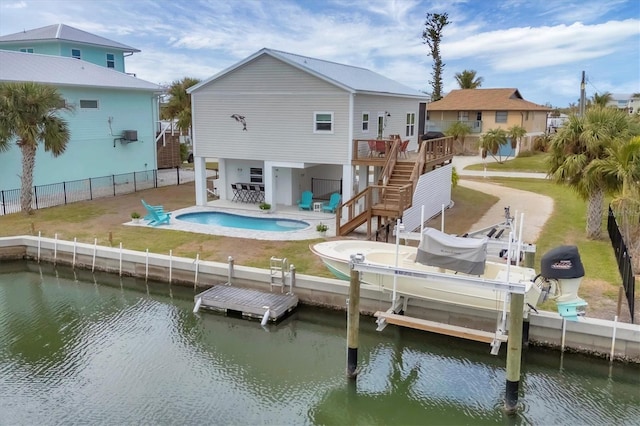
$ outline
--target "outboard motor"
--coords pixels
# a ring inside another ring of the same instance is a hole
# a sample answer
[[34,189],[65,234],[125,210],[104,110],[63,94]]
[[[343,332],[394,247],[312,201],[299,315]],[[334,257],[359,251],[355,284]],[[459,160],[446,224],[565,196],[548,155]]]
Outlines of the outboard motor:
[[548,251],[541,257],[541,276],[549,283],[555,282],[555,298],[560,315],[569,319],[576,320],[578,315],[583,315],[587,304],[584,300],[578,297],[578,290],[585,273],[578,250],[576,246],[560,246]]

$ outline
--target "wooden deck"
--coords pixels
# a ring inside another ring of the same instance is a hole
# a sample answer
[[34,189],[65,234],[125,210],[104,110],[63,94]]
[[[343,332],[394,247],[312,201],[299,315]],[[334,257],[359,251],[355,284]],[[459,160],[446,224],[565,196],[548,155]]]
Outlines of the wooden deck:
[[200,308],[205,309],[214,310],[220,312],[228,313],[232,311],[241,313],[243,317],[259,319],[263,318],[268,308],[269,311],[269,321],[275,322],[292,310],[298,305],[298,297],[292,294],[274,293],[250,289],[234,287],[229,285],[216,285],[205,291],[196,295],[193,300],[197,304],[199,298],[201,298]]

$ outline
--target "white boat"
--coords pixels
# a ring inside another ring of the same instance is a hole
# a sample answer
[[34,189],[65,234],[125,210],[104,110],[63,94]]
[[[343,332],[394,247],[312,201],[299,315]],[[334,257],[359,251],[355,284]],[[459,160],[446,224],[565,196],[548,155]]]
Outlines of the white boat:
[[[408,297],[422,298],[472,308],[495,311],[508,311],[509,306],[503,307],[505,296],[503,291],[475,285],[470,285],[468,281],[487,280],[525,284],[525,310],[536,307],[544,298],[550,289],[549,281],[543,278],[536,280],[537,274],[533,268],[511,265],[506,262],[486,261],[486,239],[455,237],[427,227],[423,233],[423,241],[419,247],[360,240],[338,240],[319,243],[310,247],[313,253],[319,256],[330,271],[340,279],[350,280],[350,265],[351,255],[362,254],[367,264],[420,272],[429,274],[429,278],[417,278],[409,276],[362,272],[361,282],[390,293],[394,293]],[[577,297],[577,285],[571,288],[571,294],[564,294],[563,300],[572,300]],[[553,285],[555,291],[562,289],[562,285]]]

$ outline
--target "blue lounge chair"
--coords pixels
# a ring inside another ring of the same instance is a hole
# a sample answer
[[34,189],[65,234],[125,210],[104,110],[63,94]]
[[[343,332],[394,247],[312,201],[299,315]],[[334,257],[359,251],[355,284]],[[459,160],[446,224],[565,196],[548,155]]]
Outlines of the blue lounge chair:
[[328,203],[323,203],[322,210],[325,212],[335,213],[336,208],[337,208],[340,203],[341,199],[341,197],[339,193],[335,193],[331,194],[330,199]]
[[[150,205],[147,203],[142,199],[141,201],[146,210],[149,211],[149,209],[152,209],[161,214],[165,214],[164,209],[162,205]],[[153,218],[149,212],[143,219],[149,221],[153,220]]]
[[148,213],[145,219],[149,220],[148,224],[152,226],[156,226],[160,225],[164,223],[169,224],[171,213],[164,213],[162,206],[152,206],[148,204],[143,200],[141,200],[144,206]]
[[313,193],[310,191],[304,191],[302,194],[301,200],[298,201],[298,206],[300,210],[312,210]]

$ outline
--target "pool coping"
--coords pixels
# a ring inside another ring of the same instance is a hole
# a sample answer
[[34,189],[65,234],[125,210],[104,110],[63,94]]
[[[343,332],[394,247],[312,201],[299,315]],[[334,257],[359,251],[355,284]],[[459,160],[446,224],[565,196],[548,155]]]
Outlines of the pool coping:
[[[278,211],[274,212],[253,211],[245,208],[220,207],[210,206],[191,206],[170,212],[172,216],[170,223],[157,226],[156,228],[238,238],[248,238],[260,240],[294,241],[309,240],[321,238],[315,226],[321,223],[330,225],[325,237],[335,236],[335,230],[333,225],[335,221],[335,215],[321,214],[303,211],[295,212]],[[236,228],[213,225],[199,224],[176,219],[177,216],[188,213],[201,213],[204,212],[218,212],[250,217],[293,220],[306,222],[310,225],[303,229],[287,231],[264,231],[242,228]],[[123,224],[127,226],[153,227],[145,223],[135,223],[131,221]]]

